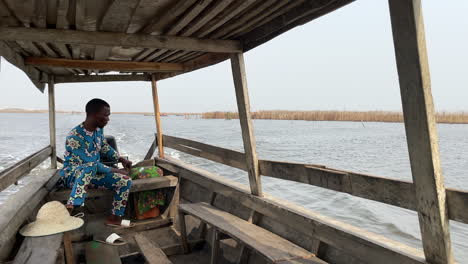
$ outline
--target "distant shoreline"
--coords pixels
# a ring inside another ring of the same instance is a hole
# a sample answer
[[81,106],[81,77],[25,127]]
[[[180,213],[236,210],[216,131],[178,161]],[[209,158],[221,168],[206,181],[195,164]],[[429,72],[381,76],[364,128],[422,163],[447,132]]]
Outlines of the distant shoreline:
[[[271,120],[291,120],[314,121],[340,121],[363,122],[386,122],[399,123],[403,122],[403,116],[401,112],[393,111],[299,111],[277,110],[266,110],[252,112],[252,119]],[[216,112],[194,113],[161,113],[161,116],[183,116],[187,118],[216,119],[238,119],[238,112],[233,112],[214,111]],[[440,112],[436,114],[437,123],[458,124],[468,124],[468,112],[462,111],[458,112]],[[0,109],[0,113],[19,113],[23,114],[34,113],[48,113],[48,110],[31,110],[15,108]],[[112,114],[124,114],[137,115],[154,116],[154,112],[112,112]],[[64,111],[58,110],[57,113],[62,114],[84,114],[84,112],[74,111]]]

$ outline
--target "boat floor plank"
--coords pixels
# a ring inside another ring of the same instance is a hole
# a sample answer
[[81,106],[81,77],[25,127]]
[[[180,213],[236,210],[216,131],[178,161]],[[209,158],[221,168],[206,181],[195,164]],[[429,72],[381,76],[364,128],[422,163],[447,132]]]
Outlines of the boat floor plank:
[[210,225],[214,226],[222,232],[239,241],[266,258],[271,262],[292,263],[297,260],[302,260],[297,263],[319,263],[324,264],[326,262],[318,258],[312,253],[298,246],[275,234],[224,211],[222,211],[206,203],[198,203],[194,204],[183,204],[179,205],[179,210],[186,214],[196,217]]
[[94,241],[91,241],[86,244],[85,255],[86,253],[86,263],[93,264],[120,264],[122,263],[120,258],[119,253],[118,247]]
[[53,235],[38,237],[26,237],[21,246],[12,264],[31,264],[39,262],[45,264],[49,263],[54,264],[56,263],[57,258],[61,252],[60,249],[62,243],[63,237],[63,233]]
[[172,262],[170,261],[162,250],[154,245],[150,240],[143,235],[142,234],[138,234],[134,237],[137,244],[140,249],[142,254],[146,260],[149,264],[172,264]]

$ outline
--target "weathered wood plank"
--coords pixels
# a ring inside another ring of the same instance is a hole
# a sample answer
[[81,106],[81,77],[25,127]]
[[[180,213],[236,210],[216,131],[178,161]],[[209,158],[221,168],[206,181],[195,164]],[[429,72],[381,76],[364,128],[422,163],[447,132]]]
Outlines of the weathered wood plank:
[[71,1],[65,0],[58,0],[57,3],[57,17],[56,28],[63,29],[68,29],[69,27],[69,22],[67,17],[69,6],[69,2]]
[[260,5],[255,6],[255,8],[253,8],[251,12],[246,12],[246,14],[241,17],[234,22],[226,25],[213,32],[210,36],[211,38],[215,38],[217,39],[240,27],[252,19],[261,14],[264,10],[268,10],[268,8],[270,8],[275,4],[276,0],[267,0],[262,2]]
[[137,71],[160,72],[175,72],[184,70],[183,64],[169,63],[161,63],[139,62],[110,61],[84,60],[79,60],[63,59],[55,58],[33,57],[27,57],[25,60],[25,64],[29,65],[38,66],[48,66],[68,68],[74,69],[75,68],[79,69],[102,70],[127,71]]
[[[101,31],[112,32],[126,32],[135,9],[140,1],[138,0],[131,0],[129,1],[113,1],[102,18],[101,24],[99,28]],[[96,60],[106,60],[109,56],[111,52],[111,46],[100,46],[96,46],[94,58]]]
[[68,76],[55,76],[55,83],[64,83],[87,82],[111,82],[132,81],[149,81],[150,79],[149,75],[145,74],[141,74],[131,75],[130,74],[124,75],[109,75],[90,75]]
[[423,18],[420,0],[410,1],[389,1],[390,12],[394,43],[405,125],[406,135],[414,185],[417,209],[424,251],[427,260],[431,263],[454,263],[450,235],[449,221],[444,182],[440,162],[438,143],[438,139],[430,81],[429,68],[426,49]]
[[240,52],[242,49],[240,41],[230,40],[202,39],[186,37],[168,36],[141,34],[132,34],[112,32],[88,32],[72,30],[56,29],[20,28],[10,28],[2,27],[0,30],[0,40],[8,40],[19,41],[17,40],[59,43],[74,44],[100,45],[107,46],[121,46],[147,48],[155,48],[177,50],[197,51],[226,53],[235,52]]
[[236,203],[248,207],[293,229],[325,242],[332,246],[366,262],[390,263],[425,263],[424,256],[422,252],[403,244],[347,224],[318,214],[291,203],[266,195],[263,197],[253,196],[250,192],[244,185],[231,181],[217,175],[173,159],[167,157],[163,159],[156,158],[156,165],[168,163],[177,169],[180,177],[190,181],[231,199]]
[[47,74],[43,73],[32,67],[25,65],[22,57],[11,48],[4,42],[0,40],[0,56],[4,57],[6,60],[20,69],[29,77],[32,82],[40,91],[44,91],[45,84],[40,81],[43,79],[47,79]]
[[5,261],[10,253],[16,239],[15,239],[19,228],[31,215],[41,204],[49,191],[46,186],[55,185],[58,179],[58,174],[56,174],[56,170],[42,170],[39,174],[34,176],[30,182],[16,193],[10,196],[8,200],[0,206],[1,211],[0,218],[0,261]]
[[155,138],[151,144],[151,145],[146,154],[144,158],[144,160],[146,160],[151,159],[156,149],[157,145],[157,137],[155,137]]
[[141,251],[141,252],[145,259],[149,264],[171,264],[172,262],[170,261],[162,250],[154,245],[150,240],[143,235],[142,234],[138,234],[134,236],[136,242]]
[[175,22],[177,17],[181,15],[193,5],[197,0],[186,0],[179,3],[175,2],[160,16],[153,18],[151,22],[141,31],[147,33],[152,33],[156,35],[160,34],[165,31],[165,27],[166,28],[174,22]]
[[52,75],[53,76],[49,76],[48,88],[48,92],[49,114],[49,127],[50,145],[52,150],[51,157],[51,169],[57,169],[57,165],[56,136],[56,126],[55,105],[55,91],[54,87],[55,85],[54,80],[54,76]]
[[329,13],[354,1],[355,0],[332,0],[328,1],[306,1],[301,5],[278,17],[265,24],[254,29],[247,33],[241,35],[244,45],[244,52],[254,48],[268,41],[293,28],[307,23],[313,20]]
[[[179,209],[185,213],[193,216],[213,226],[221,232],[228,235],[246,245],[270,261],[273,262],[298,258],[305,258],[313,256],[312,253],[288,241],[283,238],[264,229],[226,212],[218,209],[206,203],[199,203],[195,204],[183,204],[179,205]],[[326,263],[317,258],[307,263]]]
[[219,247],[220,241],[220,237],[217,228],[213,228],[212,232],[211,245],[211,255],[210,264],[216,264],[218,259],[219,251],[220,245]]
[[350,172],[321,167],[317,167],[317,165],[310,165],[297,163],[260,160],[259,162],[261,175],[308,184],[336,191],[343,192],[359,197],[376,201],[412,210],[416,210],[414,190],[414,186],[411,182],[381,177]]
[[71,236],[70,232],[65,232],[63,235],[63,241],[65,257],[67,263],[73,263],[74,261],[73,250],[72,245]]
[[185,30],[181,32],[183,36],[190,36],[211,20],[230,5],[233,1],[234,0],[225,0],[223,1],[219,1],[215,2],[215,4],[208,8],[197,20],[190,24],[190,26],[185,29]]
[[235,151],[202,143],[191,140],[165,135],[163,137],[163,142],[166,147],[172,148],[192,155],[208,159],[217,162],[230,166],[244,170],[246,170],[245,159],[245,154]]
[[21,23],[12,13],[10,9],[4,0],[0,0],[0,26],[19,26],[22,24]]
[[223,10],[219,15],[207,23],[196,32],[197,37],[204,37],[218,28],[248,8],[257,1],[255,0],[245,0],[243,1],[237,1],[233,3],[233,7],[228,9]]
[[50,156],[52,152],[52,147],[48,146],[25,158],[13,165],[0,172],[0,192],[15,182],[20,178],[36,167]]
[[[344,192],[359,197],[380,202],[399,207],[411,210],[417,210],[414,186],[412,182],[378,176],[333,169],[322,165],[264,160],[259,160],[259,169],[261,175],[308,184],[340,192]],[[181,151],[185,153],[217,162],[246,171],[245,156],[243,153],[186,139],[165,135],[163,135],[165,146],[171,148]],[[449,208],[449,217],[453,220],[468,224],[468,210],[464,210],[465,204],[468,204],[468,192],[454,189],[447,188],[447,204]]]
[[248,175],[252,194],[262,196],[262,189],[257,156],[256,149],[256,145],[250,111],[250,104],[246,76],[243,53],[231,54],[231,61],[232,71],[235,89],[240,122],[241,128],[246,161]]
[[270,21],[272,18],[279,16],[284,13],[288,11],[292,8],[299,5],[306,1],[302,0],[298,0],[292,1],[283,0],[280,4],[276,4],[263,12],[259,14],[245,23],[240,27],[228,33],[224,38],[230,38],[234,39],[244,32],[247,32]]
[[157,135],[156,140],[157,138],[158,151],[159,157],[164,158],[164,154],[162,128],[161,120],[160,115],[160,109],[158,96],[156,78],[155,80],[155,75],[151,75],[151,79],[152,93],[153,101],[154,113]]
[[59,253],[61,252],[60,249],[62,242],[63,237],[63,233],[53,235],[40,237],[26,237],[18,251],[18,253],[15,257],[13,264],[34,264],[39,262],[46,264],[55,264]]

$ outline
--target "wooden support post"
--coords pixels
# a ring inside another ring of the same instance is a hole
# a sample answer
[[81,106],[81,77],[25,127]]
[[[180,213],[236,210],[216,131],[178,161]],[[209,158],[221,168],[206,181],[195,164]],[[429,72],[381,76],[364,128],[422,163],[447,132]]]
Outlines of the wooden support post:
[[51,148],[52,146],[51,161],[51,168],[53,169],[57,169],[56,140],[56,135],[55,102],[54,80],[54,76],[52,74],[50,77],[49,75],[48,90],[49,114],[50,144]]
[[152,90],[154,109],[155,118],[157,133],[157,141],[159,157],[164,158],[164,153],[162,140],[163,140],[161,125],[160,112],[159,102],[156,81],[154,73],[151,77]]
[[212,239],[211,257],[210,264],[215,264],[217,263],[219,248],[219,242],[220,244],[219,237],[219,232],[214,226],[212,232]]
[[426,50],[423,20],[420,0],[402,1],[389,0],[389,4],[398,72],[409,155],[416,196],[418,213],[424,251],[427,262],[437,264],[454,262],[451,247],[448,212],[446,205],[446,196],[443,178],[440,166],[438,140],[430,82],[429,68]]
[[248,173],[250,186],[252,194],[259,196],[262,196],[262,192],[258,161],[257,157],[255,140],[250,113],[250,105],[247,84],[244,60],[242,53],[236,53],[231,55],[231,61],[232,71],[236,95],[238,109],[241,128],[246,159],[247,171]]
[[183,250],[184,255],[185,254],[189,253],[189,248],[187,240],[186,224],[185,221],[185,215],[183,212],[179,211],[178,216],[179,217],[180,237]]
[[65,256],[67,264],[71,264],[75,263],[74,260],[72,244],[70,232],[65,232],[63,238],[63,242],[64,246]]

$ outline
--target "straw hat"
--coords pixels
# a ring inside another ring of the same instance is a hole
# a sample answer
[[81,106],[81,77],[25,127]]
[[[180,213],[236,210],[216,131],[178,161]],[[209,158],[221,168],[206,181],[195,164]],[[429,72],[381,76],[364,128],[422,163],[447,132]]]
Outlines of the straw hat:
[[40,208],[38,212],[36,221],[29,224],[25,226],[20,230],[20,234],[24,236],[43,236],[55,234],[64,232],[76,229],[82,226],[84,222],[83,219],[75,217],[70,216],[69,212],[63,204],[57,201],[52,201],[45,204]]

